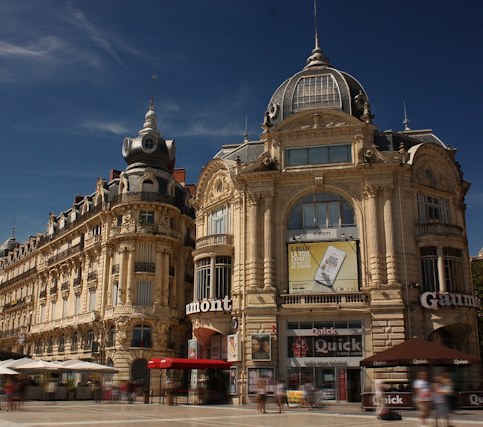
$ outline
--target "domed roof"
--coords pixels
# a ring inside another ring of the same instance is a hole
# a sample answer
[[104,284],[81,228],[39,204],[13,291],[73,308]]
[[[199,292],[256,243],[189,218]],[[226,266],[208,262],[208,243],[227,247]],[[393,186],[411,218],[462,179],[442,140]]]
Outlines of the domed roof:
[[145,168],[147,167],[169,171],[171,161],[169,151],[166,142],[159,132],[157,124],[157,117],[154,108],[153,100],[151,100],[149,108],[145,115],[145,119],[143,127],[139,132],[138,136],[134,138],[125,138],[123,143],[122,154],[128,166],[127,170],[135,168]]
[[17,244],[18,246],[18,241],[16,240],[14,236],[12,236],[4,243],[0,245],[0,256],[4,256],[9,252],[16,248]]
[[317,39],[314,50],[307,60],[307,64],[304,69],[288,79],[279,86],[271,98],[267,108],[267,112],[272,124],[277,124],[296,112],[312,109],[335,109],[343,111],[361,120],[369,122],[372,118],[366,92],[360,83],[353,77],[347,73],[336,69],[330,66],[328,59],[319,47]]

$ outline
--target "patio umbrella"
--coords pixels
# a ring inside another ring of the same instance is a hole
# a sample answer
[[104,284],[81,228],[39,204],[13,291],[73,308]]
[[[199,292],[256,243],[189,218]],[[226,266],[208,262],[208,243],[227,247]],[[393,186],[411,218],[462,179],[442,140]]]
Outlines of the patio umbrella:
[[15,369],[20,366],[33,362],[35,360],[27,357],[23,357],[25,358],[17,359],[10,359],[2,362],[0,366],[7,367],[13,369]]
[[0,366],[0,375],[15,375],[19,373],[14,370],[3,366]]
[[92,362],[89,362],[76,359],[68,360],[61,363],[62,368],[73,372],[93,372],[111,374],[119,372],[118,370],[112,367]]
[[63,366],[55,362],[50,362],[42,360],[35,360],[31,362],[21,365],[14,368],[23,372],[31,372],[60,371],[64,371]]
[[360,361],[360,366],[367,367],[382,367],[405,366],[462,366],[480,363],[480,359],[475,356],[464,353],[445,346],[418,338],[413,338],[402,343],[396,345],[388,349],[375,354]]

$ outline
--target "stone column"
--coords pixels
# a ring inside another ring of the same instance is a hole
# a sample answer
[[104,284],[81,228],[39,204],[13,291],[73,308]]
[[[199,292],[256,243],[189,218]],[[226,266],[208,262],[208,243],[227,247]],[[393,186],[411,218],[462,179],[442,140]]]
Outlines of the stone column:
[[264,194],[264,205],[265,209],[264,214],[264,288],[269,288],[273,287],[273,263],[274,261],[272,257],[273,248],[272,221],[273,198],[273,194]]
[[395,250],[394,233],[393,206],[393,187],[386,187],[383,192],[384,198],[384,224],[385,234],[386,256],[386,261],[387,281],[390,285],[398,283],[397,260]]
[[127,273],[127,277],[126,296],[125,300],[127,305],[131,305],[133,289],[135,285],[133,282],[134,280],[134,254],[135,250],[134,247],[129,247],[128,250]]
[[447,291],[445,276],[444,259],[443,249],[440,245],[437,248],[437,264],[439,283],[439,292],[442,293],[448,292]]
[[367,184],[364,189],[364,196],[366,200],[366,209],[365,213],[366,219],[366,238],[368,251],[369,267],[371,278],[371,285],[376,286],[380,285],[382,283],[381,266],[381,260],[379,248],[378,218],[377,211],[377,189]]
[[153,302],[156,303],[161,304],[162,300],[162,286],[163,280],[162,276],[163,264],[163,253],[161,247],[156,247],[155,254],[155,268],[154,289]]
[[169,276],[170,258],[169,253],[166,249],[163,254],[162,273],[162,305],[164,306],[168,306],[169,304]]
[[247,238],[249,266],[249,272],[248,276],[249,286],[252,289],[257,288],[258,284],[257,269],[258,259],[257,236],[257,230],[258,220],[257,215],[258,209],[257,196],[253,194],[248,194],[247,198],[248,204],[248,219]]
[[118,304],[123,304],[123,294],[125,290],[125,271],[126,255],[125,248],[121,248],[120,251],[119,272],[118,294]]

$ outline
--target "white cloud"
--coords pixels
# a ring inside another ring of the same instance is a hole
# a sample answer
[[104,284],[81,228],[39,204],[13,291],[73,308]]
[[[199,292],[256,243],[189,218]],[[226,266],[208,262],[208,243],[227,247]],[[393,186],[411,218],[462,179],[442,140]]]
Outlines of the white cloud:
[[86,17],[82,11],[73,7],[69,7],[68,9],[72,18],[70,21],[79,28],[86,32],[92,41],[99,47],[106,52],[120,64],[126,68],[126,66],[117,53],[114,49],[110,41],[102,34],[97,29]]
[[93,132],[97,132],[98,131],[111,133],[117,135],[125,135],[129,133],[130,129],[125,125],[119,122],[111,121],[102,121],[86,120],[82,126],[83,128]]
[[50,36],[41,38],[37,41],[26,46],[17,45],[0,40],[0,56],[19,57],[24,57],[44,59],[48,57],[50,53],[58,48],[60,44],[57,38]]

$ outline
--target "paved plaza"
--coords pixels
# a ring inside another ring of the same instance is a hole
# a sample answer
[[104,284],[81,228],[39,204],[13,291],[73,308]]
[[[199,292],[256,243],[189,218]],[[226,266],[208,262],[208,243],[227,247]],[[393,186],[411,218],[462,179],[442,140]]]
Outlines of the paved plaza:
[[[356,404],[330,405],[321,409],[310,409],[290,408],[282,414],[278,413],[275,404],[268,405],[266,414],[258,414],[254,405],[233,406],[229,405],[215,405],[205,406],[183,405],[168,406],[163,404],[144,404],[138,401],[134,404],[117,404],[85,402],[67,402],[51,404],[44,402],[27,402],[22,410],[12,411],[0,410],[0,427],[38,426],[53,427],[70,426],[113,427],[117,426],[134,427],[167,426],[200,427],[234,427],[238,426],[261,427],[298,427],[349,426],[353,427],[384,426],[389,422],[376,419],[373,412],[365,412]],[[483,426],[483,411],[473,410],[459,410],[453,417],[453,426]],[[400,427],[415,427],[420,425],[415,411],[401,411],[403,421],[395,421]]]

